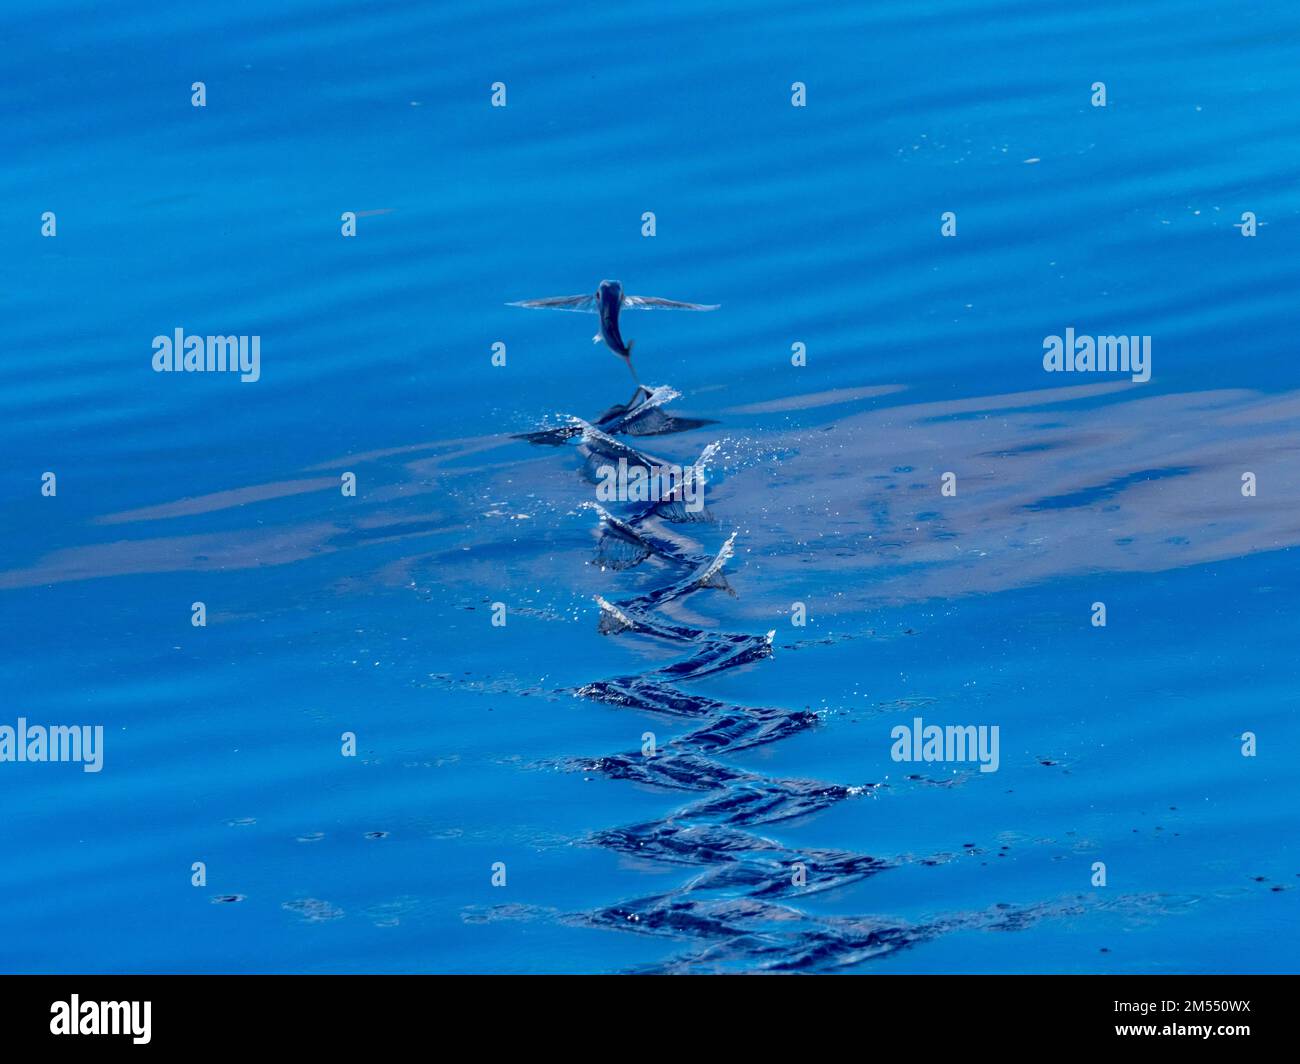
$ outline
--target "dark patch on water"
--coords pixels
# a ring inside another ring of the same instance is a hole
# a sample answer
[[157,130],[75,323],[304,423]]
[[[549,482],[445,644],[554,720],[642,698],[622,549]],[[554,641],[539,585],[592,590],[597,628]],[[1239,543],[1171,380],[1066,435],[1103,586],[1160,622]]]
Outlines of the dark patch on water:
[[283,902],[282,908],[299,916],[304,920],[310,922],[322,922],[340,919],[345,915],[343,910],[326,901],[313,898],[307,898]]
[[1104,483],[1064,494],[1048,497],[1025,505],[1023,509],[1029,511],[1056,510],[1089,506],[1113,497],[1132,485],[1188,475],[1196,471],[1196,467],[1182,466],[1141,470],[1110,479]]

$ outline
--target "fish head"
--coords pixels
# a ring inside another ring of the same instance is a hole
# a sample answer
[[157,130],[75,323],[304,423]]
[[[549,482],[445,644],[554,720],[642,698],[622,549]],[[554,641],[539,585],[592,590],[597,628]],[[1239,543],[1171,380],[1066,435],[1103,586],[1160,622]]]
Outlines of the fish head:
[[615,303],[621,301],[622,295],[622,286],[620,281],[616,280],[602,280],[598,286],[597,295],[602,302],[609,301]]

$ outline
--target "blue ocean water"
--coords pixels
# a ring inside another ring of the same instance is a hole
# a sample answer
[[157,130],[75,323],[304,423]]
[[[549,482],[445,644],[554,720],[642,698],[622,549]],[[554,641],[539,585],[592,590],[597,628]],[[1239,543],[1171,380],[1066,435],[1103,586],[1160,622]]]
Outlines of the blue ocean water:
[[[103,769],[0,761],[0,971],[558,971],[1145,972],[1295,971],[1300,890],[1295,547],[1300,540],[1300,398],[1294,370],[1300,10],[1287,3],[475,4],[350,3],[95,4],[54,2],[0,6],[9,53],[0,86],[1,333],[3,724],[102,725]],[[655,551],[635,566],[600,534],[583,458],[611,452],[596,434],[549,447],[515,437],[574,415],[593,423],[631,390],[620,360],[590,341],[594,317],[512,309],[507,301],[591,291],[605,277],[636,293],[722,305],[713,314],[626,314],[641,380],[677,393],[662,409],[712,423],[662,435],[610,432],[615,443],[685,465],[708,448],[708,524],[651,518],[643,527],[688,559],[712,559],[736,533],[723,587],[694,587],[661,604],[645,599],[699,569]],[[915,721],[1000,728],[999,768],[893,761],[891,729]],[[1066,332],[1151,336],[1152,376],[1043,372],[1043,340]],[[260,378],[152,371],[153,337],[185,333],[260,336]],[[716,650],[720,636],[753,637],[746,660],[685,679],[654,672]],[[632,627],[616,632],[595,598],[624,606]],[[579,695],[615,679],[624,703]]]

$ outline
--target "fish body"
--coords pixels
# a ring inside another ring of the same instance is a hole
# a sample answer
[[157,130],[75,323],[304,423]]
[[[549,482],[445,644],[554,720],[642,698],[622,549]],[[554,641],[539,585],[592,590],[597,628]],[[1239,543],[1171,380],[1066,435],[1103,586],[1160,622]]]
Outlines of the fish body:
[[599,333],[593,338],[593,342],[603,340],[607,347],[617,355],[630,360],[631,345],[624,342],[619,329],[619,318],[623,303],[622,284],[618,281],[603,280],[600,284],[596,294],[600,325]]

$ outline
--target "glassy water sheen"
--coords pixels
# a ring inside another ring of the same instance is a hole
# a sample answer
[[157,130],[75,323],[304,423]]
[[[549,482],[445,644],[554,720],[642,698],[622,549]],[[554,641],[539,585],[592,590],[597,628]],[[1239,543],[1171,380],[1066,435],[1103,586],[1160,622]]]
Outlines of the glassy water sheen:
[[[1295,970],[1300,892],[1295,545],[1300,542],[1300,390],[1294,373],[1300,9],[1285,3],[890,3],[869,5],[259,3],[6,5],[0,182],[2,606],[5,724],[103,725],[103,767],[0,762],[0,969],[23,971],[505,971],[1174,972]],[[631,381],[584,315],[520,311],[506,302],[590,290],[616,277],[632,292],[722,305],[712,314],[625,314],[645,401],[623,411]],[[618,459],[700,465],[707,509],[596,501],[596,469]],[[184,333],[260,336],[260,378],[152,371],[153,337]],[[1151,377],[1043,371],[1043,339],[1066,333],[1151,337]],[[892,760],[893,728],[914,722],[999,728],[999,768]]]

